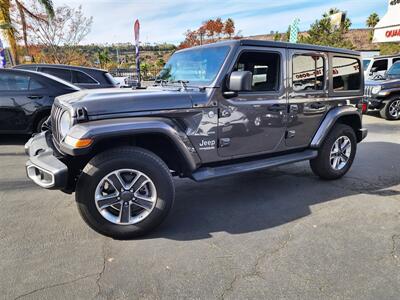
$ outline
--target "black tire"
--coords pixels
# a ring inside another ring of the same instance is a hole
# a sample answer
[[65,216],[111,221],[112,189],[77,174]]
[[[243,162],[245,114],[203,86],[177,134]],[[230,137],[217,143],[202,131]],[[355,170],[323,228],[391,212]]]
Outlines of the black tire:
[[42,131],[42,127],[45,122],[46,122],[49,117],[49,115],[47,115],[43,117],[36,123],[35,129],[34,127],[35,132],[33,133],[40,133]]
[[380,111],[380,116],[385,119],[388,120],[399,120],[400,118],[400,114],[399,112],[397,116],[393,116],[390,112],[390,108],[392,104],[396,101],[400,101],[400,96],[393,96],[395,97],[391,97],[388,101],[386,101],[384,106],[383,107]]
[[[336,124],[325,139],[322,145],[318,151],[318,156],[314,159],[310,160],[310,165],[313,172],[322,179],[328,180],[332,180],[339,179],[347,173],[351,167],[356,153],[357,147],[357,142],[355,134],[353,128],[347,125],[341,124]],[[343,136],[347,136],[351,143],[351,152],[349,157],[346,163],[342,169],[338,170],[334,168],[331,164],[331,157],[330,157],[333,146],[337,139]]]
[[[76,199],[79,211],[85,222],[94,230],[104,235],[117,239],[131,239],[145,234],[159,225],[166,217],[173,204],[175,194],[173,180],[169,169],[163,161],[157,156],[151,152],[141,148],[131,147],[118,148],[101,153],[93,158],[85,167],[78,181],[76,191]],[[94,200],[96,188],[100,181],[108,174],[116,170],[130,168],[142,172],[151,179],[156,189],[157,199],[154,207],[150,214],[138,223],[129,225],[114,224],[101,215]]]

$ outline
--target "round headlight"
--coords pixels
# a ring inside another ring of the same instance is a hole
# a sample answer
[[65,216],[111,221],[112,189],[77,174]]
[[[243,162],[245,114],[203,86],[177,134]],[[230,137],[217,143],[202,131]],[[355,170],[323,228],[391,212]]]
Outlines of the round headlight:
[[62,115],[60,120],[59,129],[59,133],[60,133],[62,138],[66,138],[65,137],[68,133],[71,126],[72,121],[70,113],[67,111],[65,111]]
[[373,87],[371,92],[373,93],[371,94],[376,94],[380,92],[382,87],[379,85],[374,87]]

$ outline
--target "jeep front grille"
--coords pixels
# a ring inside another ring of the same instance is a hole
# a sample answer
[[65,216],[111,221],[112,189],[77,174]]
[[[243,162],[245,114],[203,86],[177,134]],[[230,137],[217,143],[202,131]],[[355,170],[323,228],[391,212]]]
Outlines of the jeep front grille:
[[51,125],[53,137],[53,140],[58,144],[60,141],[61,143],[61,137],[62,139],[59,129],[60,119],[62,114],[64,111],[65,110],[61,107],[55,104],[54,103],[52,108],[51,115]]
[[365,90],[364,95],[366,98],[371,98],[372,96],[372,92],[373,86],[365,86]]

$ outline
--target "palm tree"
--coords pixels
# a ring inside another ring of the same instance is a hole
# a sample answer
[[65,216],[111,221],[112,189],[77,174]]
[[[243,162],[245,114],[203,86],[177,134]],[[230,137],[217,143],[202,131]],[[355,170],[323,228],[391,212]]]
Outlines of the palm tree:
[[100,66],[102,69],[106,68],[107,65],[111,60],[109,56],[109,53],[107,49],[103,49],[105,50],[100,51],[97,53]]
[[371,14],[366,21],[366,24],[368,28],[373,28],[377,25],[380,20],[379,15],[375,12],[373,13],[371,13]]
[[[30,11],[24,4],[21,0],[0,0],[0,27],[4,32],[5,36],[8,41],[13,59],[15,64],[18,64],[19,62],[17,51],[16,34],[15,23],[14,25],[11,16],[11,11],[13,7],[11,1],[13,1],[18,11],[20,20],[19,21],[22,27],[22,33],[24,41],[25,46],[27,49],[27,27],[26,16],[28,16],[35,19],[39,19],[45,21],[42,17]],[[54,9],[53,5],[52,0],[37,0],[38,3],[44,8],[46,12],[48,17],[53,18],[54,16]]]

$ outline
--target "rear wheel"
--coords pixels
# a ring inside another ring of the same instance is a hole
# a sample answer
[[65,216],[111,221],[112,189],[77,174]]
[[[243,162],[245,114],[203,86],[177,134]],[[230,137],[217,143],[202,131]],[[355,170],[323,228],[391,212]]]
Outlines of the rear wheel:
[[357,143],[356,137],[353,129],[349,126],[342,124],[336,124],[324,141],[320,149],[316,158],[310,161],[310,165],[313,172],[318,176],[323,179],[331,180],[340,178],[346,174],[350,168],[353,162],[356,153]]
[[137,237],[146,233],[158,226],[165,218],[173,204],[174,196],[174,188],[172,179],[169,169],[161,159],[154,154],[144,149],[130,147],[116,149],[102,153],[91,160],[85,168],[78,182],[76,192],[76,198],[79,210],[83,218],[88,225],[99,233],[118,239],[127,239]]
[[37,123],[35,127],[35,133],[40,133],[42,131],[42,127],[45,122],[46,122],[49,117],[47,114],[46,116],[40,119]]
[[400,118],[400,100],[399,96],[397,96],[390,99],[386,102],[384,106],[380,111],[380,113],[381,117],[386,119],[387,120],[399,120]]

